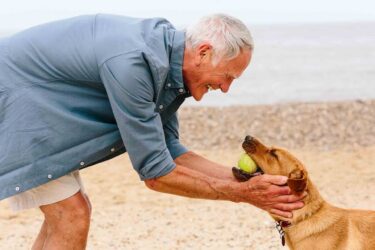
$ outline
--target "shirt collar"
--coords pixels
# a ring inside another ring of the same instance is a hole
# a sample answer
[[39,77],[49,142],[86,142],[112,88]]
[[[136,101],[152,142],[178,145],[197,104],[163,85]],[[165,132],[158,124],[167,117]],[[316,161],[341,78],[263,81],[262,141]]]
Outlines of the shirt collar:
[[172,44],[171,54],[170,59],[170,64],[169,77],[168,81],[170,84],[170,88],[183,88],[185,93],[188,93],[188,90],[183,81],[182,69],[185,46],[185,32],[176,30],[175,32],[174,30],[174,38]]

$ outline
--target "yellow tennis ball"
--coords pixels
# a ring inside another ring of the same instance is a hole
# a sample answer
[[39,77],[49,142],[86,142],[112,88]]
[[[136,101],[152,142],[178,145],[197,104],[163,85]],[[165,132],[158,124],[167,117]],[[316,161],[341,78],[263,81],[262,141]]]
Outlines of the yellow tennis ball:
[[243,153],[240,158],[238,162],[238,167],[242,170],[246,172],[251,174],[256,172],[257,166],[253,159],[246,153]]

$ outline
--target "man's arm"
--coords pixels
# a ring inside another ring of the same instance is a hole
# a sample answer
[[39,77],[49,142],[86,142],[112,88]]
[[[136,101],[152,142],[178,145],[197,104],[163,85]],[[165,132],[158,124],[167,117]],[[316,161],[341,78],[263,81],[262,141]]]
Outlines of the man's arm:
[[225,166],[214,162],[199,155],[191,151],[188,151],[188,152],[182,155],[175,159],[176,164],[179,164],[189,168],[205,174],[209,176],[224,180],[232,181],[236,181],[232,173],[231,168]]
[[145,184],[151,189],[161,192],[175,194],[193,198],[197,198],[217,200],[228,200],[236,202],[240,202],[241,200],[238,196],[237,200],[232,191],[228,190],[235,188],[230,181],[227,181],[215,178],[181,165],[177,164],[175,169],[167,175],[157,178],[145,180]]
[[285,184],[288,179],[284,176],[276,176],[266,175],[254,177],[246,182],[238,182],[232,175],[230,168],[217,164],[198,155],[192,152],[187,152],[174,160],[177,164],[176,168],[167,175],[157,178],[145,180],[146,185],[151,189],[156,191],[174,194],[194,198],[198,198],[218,200],[226,200],[236,202],[245,202],[256,206],[273,214],[287,218],[292,216],[291,211],[302,207],[303,203],[300,201],[304,195],[300,196],[291,195],[289,187],[285,186],[279,186]]

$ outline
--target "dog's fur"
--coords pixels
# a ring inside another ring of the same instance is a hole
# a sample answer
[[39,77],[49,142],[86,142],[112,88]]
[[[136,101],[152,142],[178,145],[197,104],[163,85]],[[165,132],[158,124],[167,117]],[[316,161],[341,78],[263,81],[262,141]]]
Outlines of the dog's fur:
[[[253,137],[247,136],[242,146],[245,150],[263,171],[266,174],[289,176],[288,185],[292,191],[298,193],[306,191],[307,195],[303,200],[305,204],[304,208],[293,211],[293,218],[290,220],[291,226],[284,228],[286,240],[286,242],[290,249],[305,250],[339,250],[343,249],[348,250],[375,250],[375,211],[344,209],[333,206],[326,202],[320,195],[318,191],[307,175],[307,171],[302,163],[286,150],[273,147],[269,148]],[[281,218],[274,217],[275,220],[280,220]]]

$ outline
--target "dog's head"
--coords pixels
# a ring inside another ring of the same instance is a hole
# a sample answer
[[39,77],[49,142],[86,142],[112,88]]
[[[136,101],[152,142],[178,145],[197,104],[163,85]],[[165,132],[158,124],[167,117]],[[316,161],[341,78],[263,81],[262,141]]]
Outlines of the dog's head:
[[293,192],[299,194],[303,192],[306,188],[307,184],[307,172],[305,168],[301,162],[295,157],[284,149],[273,147],[268,147],[263,144],[257,139],[247,135],[242,145],[243,148],[246,152],[266,174],[281,175],[288,176],[288,185]]

